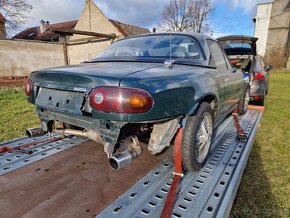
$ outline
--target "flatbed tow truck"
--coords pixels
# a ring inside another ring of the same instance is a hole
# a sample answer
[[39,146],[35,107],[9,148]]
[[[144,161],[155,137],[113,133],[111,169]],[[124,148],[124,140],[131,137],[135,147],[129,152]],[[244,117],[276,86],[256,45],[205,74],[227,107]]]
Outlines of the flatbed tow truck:
[[[152,156],[147,152],[133,162],[129,167],[116,171],[109,168],[101,148],[96,143],[80,137],[58,138],[48,142],[49,135],[39,137],[18,139],[0,144],[0,148],[19,148],[0,153],[0,217],[109,217],[160,217],[168,193],[172,184],[174,167],[166,158],[166,155]],[[188,172],[183,177],[179,185],[172,210],[171,217],[228,217],[238,189],[254,140],[263,112],[263,107],[257,107],[249,106],[248,112],[239,118],[241,126],[247,135],[246,139],[238,139],[234,121],[232,116],[225,120],[215,132],[210,157],[205,165],[200,171],[192,173]],[[23,152],[22,150],[29,149],[29,152]],[[24,145],[30,144],[29,148]]]

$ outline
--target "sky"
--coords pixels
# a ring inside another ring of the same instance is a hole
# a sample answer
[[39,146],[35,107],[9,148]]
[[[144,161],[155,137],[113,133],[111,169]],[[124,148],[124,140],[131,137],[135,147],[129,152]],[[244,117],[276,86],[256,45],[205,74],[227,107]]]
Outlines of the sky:
[[[254,28],[254,24],[252,20],[255,16],[256,12],[256,5],[259,3],[269,2],[271,0],[211,0],[214,2],[215,8],[210,17],[210,20],[212,32],[214,38],[226,35],[234,34],[253,35]],[[113,19],[126,23],[141,26],[152,30],[152,28],[157,26],[157,24],[160,19],[164,5],[169,4],[169,0],[94,0],[95,4],[102,10],[107,17]],[[54,23],[77,19],[79,18],[84,5],[85,0],[27,0],[32,4],[33,8],[31,12],[31,18],[25,27],[38,26],[41,19]]]

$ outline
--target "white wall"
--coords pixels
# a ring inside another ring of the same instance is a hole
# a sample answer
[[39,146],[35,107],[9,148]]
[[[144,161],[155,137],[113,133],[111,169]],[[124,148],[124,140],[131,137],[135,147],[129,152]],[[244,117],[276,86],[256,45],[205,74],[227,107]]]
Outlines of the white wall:
[[64,65],[64,59],[63,48],[62,44],[36,41],[18,40],[0,39],[0,76],[27,76],[33,71],[46,68]]
[[268,34],[268,28],[269,26],[271,13],[272,3],[269,3],[265,4],[261,4],[257,6],[257,14],[255,18],[256,18],[256,23],[255,27],[254,36],[255,37],[259,38],[257,42],[257,53],[262,56],[264,56],[266,51],[266,47]]

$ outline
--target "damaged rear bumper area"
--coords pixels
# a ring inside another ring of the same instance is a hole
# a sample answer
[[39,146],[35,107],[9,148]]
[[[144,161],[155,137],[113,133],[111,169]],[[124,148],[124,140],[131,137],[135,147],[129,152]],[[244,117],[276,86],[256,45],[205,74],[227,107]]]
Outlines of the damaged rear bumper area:
[[[113,169],[118,169],[127,165],[134,159],[142,154],[142,149],[139,141],[142,141],[148,144],[148,150],[150,150],[152,154],[160,153],[162,150],[171,145],[176,132],[178,130],[179,126],[180,117],[168,119],[168,120],[135,123],[94,119],[91,117],[87,116],[64,113],[47,109],[41,107],[37,107],[37,113],[40,119],[43,130],[50,132],[55,132],[67,135],[75,135],[87,137],[103,145],[104,147],[104,151],[107,155],[109,159],[109,162]],[[55,129],[54,121],[58,121],[63,123],[72,125],[80,128],[82,130],[66,129]]]
[[[114,119],[114,115],[120,118],[120,114],[115,113],[107,113],[103,116],[94,117],[92,109],[89,103],[89,91],[85,92],[80,92],[39,87],[37,92],[37,97],[35,102],[37,114],[41,121],[41,125],[43,130],[52,134],[55,132],[64,135],[74,135],[88,138],[101,144],[104,146],[104,151],[108,156],[110,165],[116,170],[127,165],[134,159],[142,154],[142,149],[140,141],[144,142],[148,145],[148,149],[153,154],[160,153],[162,150],[171,145],[176,132],[179,127],[180,116],[167,118],[160,120],[131,121]],[[63,123],[62,128],[56,128],[55,122]],[[122,116],[127,114],[121,114]]]

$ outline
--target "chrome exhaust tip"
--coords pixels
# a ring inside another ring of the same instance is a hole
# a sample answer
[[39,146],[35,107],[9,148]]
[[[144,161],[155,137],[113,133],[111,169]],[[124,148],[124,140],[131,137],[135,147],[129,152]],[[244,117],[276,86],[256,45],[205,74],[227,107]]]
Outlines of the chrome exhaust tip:
[[125,146],[130,149],[128,149],[124,151],[113,155],[109,157],[109,163],[112,169],[117,170],[126,166],[130,164],[131,162],[142,154],[142,147],[141,147],[138,139],[137,136],[129,136],[125,141],[124,146]]
[[132,150],[128,150],[130,151],[127,151],[117,154],[114,155],[109,158],[109,163],[112,169],[117,170],[118,170],[126,166],[127,166],[135,159],[142,154],[138,154],[136,151]]
[[27,129],[26,130],[26,135],[31,138],[39,136],[42,136],[46,134],[46,132],[41,128],[29,128]]

